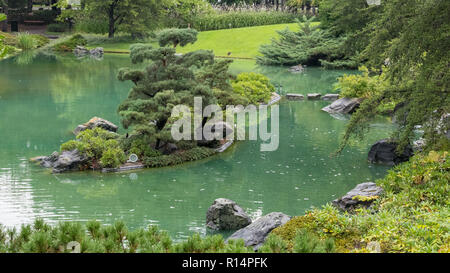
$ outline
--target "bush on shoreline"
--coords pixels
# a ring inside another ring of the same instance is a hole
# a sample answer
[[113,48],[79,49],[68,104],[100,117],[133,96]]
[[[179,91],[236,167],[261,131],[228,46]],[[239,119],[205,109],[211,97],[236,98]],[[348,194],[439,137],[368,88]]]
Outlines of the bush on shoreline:
[[272,233],[281,237],[291,250],[294,246],[295,233],[302,228],[316,234],[320,239],[334,238],[338,252],[370,252],[370,241],[380,245],[381,252],[450,252],[450,242],[448,220],[450,213],[448,197],[450,189],[450,157],[448,152],[431,152],[427,155],[417,155],[408,162],[395,167],[385,178],[378,180],[377,184],[383,187],[385,191],[384,196],[375,202],[372,208],[357,210],[355,214],[342,213],[336,208],[330,205],[307,212],[304,216],[295,217],[285,225],[272,231]]

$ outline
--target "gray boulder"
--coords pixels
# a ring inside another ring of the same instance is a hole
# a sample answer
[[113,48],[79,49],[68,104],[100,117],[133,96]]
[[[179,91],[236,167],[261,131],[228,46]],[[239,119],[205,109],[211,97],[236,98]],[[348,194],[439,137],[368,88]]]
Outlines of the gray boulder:
[[90,54],[90,51],[86,48],[82,46],[76,46],[73,51],[74,55],[78,57],[83,57]]
[[71,171],[75,171],[80,170],[83,166],[87,165],[88,158],[80,153],[76,148],[75,150],[62,152],[62,154],[58,156],[57,160],[52,164],[52,171],[55,173],[59,173]]
[[311,94],[307,94],[308,101],[309,100],[319,100],[321,98],[321,94],[317,93],[309,93]]
[[288,93],[287,95],[286,93],[286,98],[289,100],[304,100],[304,95],[300,94],[298,94]]
[[322,110],[331,114],[350,114],[354,112],[359,106],[363,99],[359,98],[342,98],[335,101],[331,104],[323,108],[322,109]]
[[339,99],[339,94],[326,94],[322,96],[322,100],[329,101],[334,101]]
[[375,143],[371,148],[368,154],[368,158],[369,162],[374,163],[379,163],[389,165],[395,165],[404,162],[408,161],[410,157],[414,155],[413,149],[408,145],[401,154],[397,154],[396,150],[399,145],[395,142],[391,141],[388,139],[384,139]]
[[360,206],[369,207],[375,199],[383,193],[383,189],[372,182],[362,183],[357,185],[357,186],[342,197],[331,202],[333,205],[345,211],[351,211]]
[[246,246],[250,246],[254,248],[254,250],[258,250],[259,248],[264,242],[266,238],[272,230],[278,227],[283,225],[290,220],[289,216],[279,212],[272,212],[258,219],[248,226],[237,231],[230,236],[227,241],[231,239],[235,240],[239,239],[243,239]]
[[224,198],[220,198],[215,200],[213,204],[209,208],[207,212],[206,219],[206,226],[214,230],[236,230],[244,227],[250,224],[251,220],[249,216],[245,213],[243,209],[237,205],[234,201]]
[[113,132],[117,132],[118,128],[118,126],[109,121],[106,120],[101,118],[95,117],[94,117],[87,122],[76,127],[73,132],[76,136],[77,135],[81,132],[87,129],[93,129],[99,127],[105,130]]
[[101,58],[102,57],[104,53],[104,49],[102,47],[98,47],[96,48],[95,48],[89,51],[89,54],[93,57],[97,58]]
[[88,56],[88,55],[95,58],[100,58],[103,56],[104,52],[103,48],[102,47],[98,47],[91,50],[87,49],[86,47],[80,46],[76,46],[73,51],[74,55],[80,58],[83,57]]

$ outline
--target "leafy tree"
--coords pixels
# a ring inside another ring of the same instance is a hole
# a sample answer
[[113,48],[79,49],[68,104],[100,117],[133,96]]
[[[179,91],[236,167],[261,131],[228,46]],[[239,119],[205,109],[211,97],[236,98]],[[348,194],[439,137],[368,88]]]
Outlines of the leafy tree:
[[108,20],[108,34],[110,38],[114,37],[117,30],[121,30],[134,35],[142,35],[146,30],[157,27],[159,15],[160,17],[163,11],[162,6],[167,0],[85,0],[84,3],[86,12],[92,17]]
[[450,9],[450,2],[445,0],[427,1],[410,1],[406,4],[402,0],[383,1],[381,15],[368,25],[370,41],[363,53],[370,65],[380,68],[387,63],[386,76],[390,85],[374,96],[362,103],[359,109],[352,117],[343,139],[341,150],[352,136],[363,137],[369,130],[369,123],[379,105],[391,101],[400,102],[396,115],[403,117],[403,121],[392,137],[400,142],[398,149],[400,151],[414,139],[416,126],[423,126],[425,139],[428,149],[444,149],[449,146],[449,141],[445,134],[450,127],[449,121],[443,117],[450,111],[449,107],[450,103],[448,95],[450,88],[450,40],[449,35],[450,23],[448,16]]
[[[135,85],[130,92],[128,98],[120,105],[118,110],[122,118],[122,123],[125,128],[133,127],[133,135],[152,137],[154,148],[159,149],[168,143],[173,142],[170,130],[173,121],[169,119],[173,106],[181,104],[193,106],[193,97],[201,97],[204,106],[218,102],[212,88],[219,87],[232,93],[231,88],[224,78],[229,77],[228,70],[229,62],[216,62],[211,51],[200,50],[181,55],[176,53],[175,49],[178,45],[182,46],[196,41],[197,31],[190,29],[168,29],[160,32],[157,38],[161,47],[157,48],[144,44],[136,44],[131,47],[131,59],[133,63],[141,63],[148,60],[148,64],[145,70],[132,70],[128,68],[121,69],[118,76],[119,80],[131,80]],[[207,121],[204,117],[203,124]]]

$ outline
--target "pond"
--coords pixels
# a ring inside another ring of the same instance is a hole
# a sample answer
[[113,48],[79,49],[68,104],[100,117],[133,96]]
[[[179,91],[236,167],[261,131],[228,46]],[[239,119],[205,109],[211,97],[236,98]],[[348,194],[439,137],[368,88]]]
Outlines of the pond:
[[[117,106],[127,95],[131,84],[117,81],[116,76],[118,68],[131,65],[128,56],[106,55],[102,61],[41,55],[19,58],[0,61],[0,223],[7,226],[19,226],[24,223],[30,223],[36,218],[42,218],[51,223],[66,220],[83,222],[93,219],[109,224],[121,219],[131,228],[144,227],[150,224],[155,224],[168,231],[174,239],[180,239],[197,232],[205,234],[205,216],[208,208],[216,198],[222,197],[234,200],[254,218],[275,211],[279,211],[291,215],[302,215],[305,210],[322,205],[342,195],[359,183],[374,180],[385,175],[387,168],[369,164],[367,160],[367,152],[371,144],[378,139],[388,136],[391,126],[387,120],[381,119],[373,124],[374,130],[366,141],[354,142],[338,157],[329,156],[337,149],[340,137],[348,121],[344,119],[336,119],[321,110],[329,102],[317,101],[281,101],[280,106],[280,146],[276,152],[259,152],[260,143],[255,141],[243,142],[222,154],[201,161],[168,168],[143,170],[125,173],[106,174],[98,172],[81,172],[55,175],[29,162],[29,158],[41,155],[47,155],[58,149],[60,144],[73,138],[71,131],[79,124],[97,116],[119,123],[119,118],[116,112]],[[338,76],[353,71],[329,71],[309,67],[304,74],[290,74],[285,67],[257,67],[252,61],[236,61],[232,67],[232,72],[255,71],[266,74],[278,87],[279,91],[305,94],[315,92],[324,94],[331,92]]]

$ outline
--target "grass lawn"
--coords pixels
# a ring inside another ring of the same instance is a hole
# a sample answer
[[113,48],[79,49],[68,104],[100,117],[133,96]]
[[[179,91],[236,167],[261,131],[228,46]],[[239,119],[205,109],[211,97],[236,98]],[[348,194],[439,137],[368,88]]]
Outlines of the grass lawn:
[[[272,38],[277,36],[276,31],[284,29],[287,27],[294,31],[298,29],[298,23],[294,23],[292,24],[281,24],[242,28],[220,30],[200,32],[198,36],[198,40],[195,44],[176,49],[179,53],[184,53],[200,49],[213,50],[216,56],[227,56],[228,52],[232,52],[230,57],[241,58],[253,58],[259,54],[258,52],[260,45],[269,43]],[[99,46],[104,48],[105,51],[114,52],[121,52],[125,53],[129,51],[129,46],[135,42],[121,42],[115,43],[103,42],[105,43],[89,44],[90,48]]]

